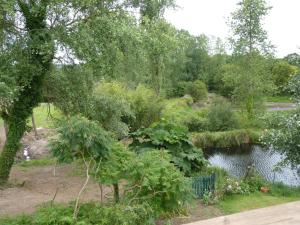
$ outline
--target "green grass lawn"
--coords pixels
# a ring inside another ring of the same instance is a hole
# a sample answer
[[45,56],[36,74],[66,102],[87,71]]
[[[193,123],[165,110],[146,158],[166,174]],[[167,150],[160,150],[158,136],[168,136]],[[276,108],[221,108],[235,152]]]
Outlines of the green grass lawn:
[[[48,105],[44,103],[42,103],[42,104],[34,109],[34,113],[36,125],[38,127],[49,128],[53,128],[55,124],[55,120],[61,118],[62,115],[61,114],[59,110],[52,105],[50,105],[50,107],[51,117],[48,113]],[[29,120],[31,126],[31,120]]]
[[293,101],[292,101],[290,96],[268,96],[267,98],[266,96],[266,100],[267,102],[282,103],[293,103]]
[[[53,128],[55,124],[55,120],[61,118],[62,115],[59,110],[52,105],[50,105],[51,118],[48,114],[48,105],[45,103],[41,103],[40,106],[39,106],[34,109],[34,113],[36,125],[38,127],[49,128]],[[28,125],[32,126],[32,124],[31,117],[28,121]],[[3,124],[3,120],[1,118],[0,120],[0,126],[4,125]]]
[[260,208],[286,203],[288,202],[300,200],[300,192],[297,194],[299,195],[295,194],[288,196],[278,196],[269,194],[259,193],[254,193],[247,195],[234,195],[225,197],[225,198],[218,203],[216,207],[221,210],[224,214],[231,214],[245,211]]

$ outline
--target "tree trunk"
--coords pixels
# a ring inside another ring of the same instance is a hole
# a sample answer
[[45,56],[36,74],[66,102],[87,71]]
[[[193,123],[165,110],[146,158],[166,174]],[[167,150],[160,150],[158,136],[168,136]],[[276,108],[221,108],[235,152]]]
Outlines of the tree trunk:
[[119,189],[119,185],[117,184],[113,184],[114,194],[115,203],[118,203],[120,200]]
[[3,184],[7,183],[9,176],[11,168],[13,165],[15,157],[17,152],[20,148],[20,141],[26,129],[26,119],[22,120],[15,117],[12,117],[8,122],[8,132],[3,150],[0,156],[0,185]]
[[31,119],[32,117],[32,124],[35,136],[36,140],[37,139],[39,138],[36,125],[35,120],[34,114],[33,112]]

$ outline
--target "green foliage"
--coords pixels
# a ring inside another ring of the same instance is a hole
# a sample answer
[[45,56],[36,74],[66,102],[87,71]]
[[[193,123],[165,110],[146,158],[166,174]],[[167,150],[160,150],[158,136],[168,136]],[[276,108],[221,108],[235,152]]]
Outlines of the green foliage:
[[277,183],[270,185],[270,194],[274,196],[291,197],[299,198],[300,196],[300,188],[298,187],[290,187],[285,185],[281,183]]
[[101,183],[109,185],[117,184],[123,179],[124,179],[128,178],[128,174],[131,169],[131,167],[133,163],[137,156],[132,152],[127,149],[121,144],[116,144],[111,150],[108,155],[106,160],[102,162],[101,163],[97,172],[97,174],[94,174],[95,176],[100,182]]
[[122,138],[127,136],[129,131],[129,126],[124,121],[135,120],[135,116],[133,111],[132,111],[130,103],[127,98],[126,93],[127,92],[126,88],[119,83],[102,83],[96,87],[92,96],[90,109],[88,114],[91,119],[99,122],[105,129],[114,133],[117,138]]
[[145,203],[149,204],[153,210],[155,212],[159,215],[166,213],[177,213],[187,206],[187,205],[192,199],[193,195],[191,189],[191,184],[187,178],[172,164],[170,163],[171,157],[166,151],[150,151],[142,154],[136,159],[135,163],[130,164],[130,170],[128,181],[128,191],[129,189],[128,198],[130,202]]
[[223,131],[236,129],[240,127],[240,125],[236,114],[233,109],[233,106],[229,103],[224,100],[220,99],[218,99],[210,106],[207,117],[208,125],[208,130],[211,131]]
[[207,109],[205,108],[200,108],[192,107],[193,99],[189,96],[185,96],[182,98],[178,98],[165,100],[164,103],[165,106],[162,112],[162,116],[166,121],[170,121],[174,123],[178,124],[182,126],[186,126],[190,132],[199,132],[206,131],[207,129]]
[[223,190],[225,195],[242,194],[249,194],[250,192],[250,188],[248,184],[242,181],[238,181],[237,179],[231,178],[227,178],[225,183],[224,184],[224,190]]
[[232,30],[233,35],[231,41],[234,48],[235,53],[244,54],[251,53],[255,51],[261,51],[267,54],[271,46],[267,40],[267,33],[263,27],[263,21],[264,17],[268,14],[271,8],[267,6],[266,0],[245,0],[239,2],[238,7],[236,11],[232,13],[232,17],[229,24]]
[[76,114],[81,113],[85,115],[89,112],[90,102],[93,86],[93,77],[92,72],[90,69],[83,66],[76,65],[68,65],[61,68],[55,68],[51,75],[47,77],[46,82],[44,89],[44,101],[51,103],[63,112],[64,115],[72,115]]
[[266,145],[273,148],[277,151],[282,154],[283,158],[283,164],[289,164],[297,168],[300,164],[300,152],[299,148],[300,144],[299,134],[300,130],[300,115],[298,110],[285,118],[284,115],[277,117],[277,123],[275,120],[275,125],[270,130],[266,130],[262,138],[262,142]]
[[139,86],[134,90],[129,92],[128,95],[129,100],[131,109],[135,116],[134,120],[131,120],[127,123],[131,125],[130,126],[131,131],[135,131],[139,129],[139,128],[148,127],[153,123],[159,121],[163,107],[161,100],[152,90],[147,88],[143,86]]
[[252,192],[257,192],[261,190],[261,187],[266,187],[267,183],[265,179],[258,173],[254,167],[250,166],[247,171],[246,175],[243,180],[249,187],[249,191]]
[[59,135],[56,139],[52,140],[50,145],[54,155],[61,162],[71,162],[76,159],[80,158],[93,159],[97,161],[101,160],[102,158],[106,158],[109,152],[112,148],[115,143],[107,131],[104,130],[97,122],[89,121],[88,119],[81,117],[71,117],[62,122],[61,126],[57,131]]
[[292,77],[298,73],[298,68],[295,66],[290,65],[288,62],[282,60],[277,62],[276,62],[272,69],[272,74],[274,81],[275,84],[278,88],[281,93],[285,91],[286,90],[286,86]]
[[193,145],[189,139],[188,132],[186,128],[173,123],[167,122],[163,120],[160,122],[155,124],[148,128],[139,130],[133,134],[133,143],[129,146],[139,153],[150,151],[154,149],[163,149],[168,151],[172,157],[171,156],[171,161],[182,171],[187,175],[189,175],[194,171],[199,171],[204,168],[206,164],[206,160],[204,158],[202,150],[197,148]]
[[222,92],[231,97],[237,105],[239,105],[243,111],[246,111],[249,118],[252,119],[257,111],[261,110],[264,96],[274,93],[274,84],[273,84],[270,70],[269,61],[258,54],[254,53],[249,56],[241,56],[234,58],[234,63],[232,64],[225,65],[223,69],[224,73],[222,79],[224,85],[222,88]]
[[289,83],[287,89],[291,94],[293,99],[298,102],[299,102],[300,98],[300,74],[299,74],[295,76],[294,76]]
[[300,58],[299,54],[295,53],[291,53],[293,54],[290,54],[284,57],[284,60],[288,62],[291,65],[298,67],[300,70]]
[[260,138],[261,132],[249,129],[243,129],[239,130],[235,130],[222,132],[209,132],[197,133],[193,134],[193,142],[197,147],[202,148],[225,148],[230,147],[239,146],[243,144],[251,144],[258,143]]
[[72,224],[81,225],[93,224],[102,225],[127,225],[131,224],[142,225],[155,225],[152,217],[151,210],[146,204],[140,205],[124,206],[126,205],[102,205],[93,203],[82,204],[79,210],[78,216],[76,222],[73,218],[73,212],[74,208],[73,204],[65,205],[44,206],[38,209],[38,211],[32,215],[20,216],[15,218],[1,219],[0,222],[1,225],[74,225]]
[[193,98],[194,102],[199,102],[197,101],[203,100],[207,98],[207,90],[206,86],[202,81],[198,80],[193,82],[188,82],[185,88],[185,94],[188,94]]

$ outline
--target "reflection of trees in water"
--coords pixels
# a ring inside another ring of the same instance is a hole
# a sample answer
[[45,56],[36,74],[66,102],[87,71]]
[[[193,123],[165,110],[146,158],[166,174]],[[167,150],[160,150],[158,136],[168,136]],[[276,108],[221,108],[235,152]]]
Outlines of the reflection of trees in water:
[[208,158],[212,165],[221,167],[228,171],[232,175],[238,177],[243,177],[246,173],[248,165],[254,165],[257,171],[265,178],[270,181],[282,182],[286,184],[293,185],[300,185],[300,178],[297,174],[297,171],[292,169],[288,167],[283,168],[279,171],[274,172],[274,168],[281,160],[281,155],[268,149],[266,150],[259,146],[244,146],[239,148],[225,149],[219,149],[211,150],[208,155]]

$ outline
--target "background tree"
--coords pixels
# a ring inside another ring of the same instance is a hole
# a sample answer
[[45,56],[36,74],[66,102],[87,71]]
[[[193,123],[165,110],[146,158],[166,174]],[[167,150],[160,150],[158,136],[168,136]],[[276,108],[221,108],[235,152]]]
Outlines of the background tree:
[[[6,59],[6,63],[1,65],[1,73],[0,82],[4,89],[1,100],[1,116],[8,126],[8,133],[6,142],[0,157],[0,183],[5,183],[8,179],[10,170],[13,164],[16,153],[20,147],[19,142],[26,128],[26,121],[28,117],[32,115],[32,111],[43,99],[43,91],[45,79],[50,73],[52,63],[54,59],[68,63],[82,62],[89,63],[94,59],[86,57],[85,50],[79,40],[84,40],[91,44],[91,36],[85,32],[85,28],[91,26],[96,22],[98,23],[109,15],[118,15],[118,12],[125,12],[127,7],[139,7],[140,1],[103,1],[99,2],[90,0],[84,1],[43,0],[37,1],[13,0],[5,0],[0,3],[0,15],[5,15],[1,22],[5,21],[5,26],[1,27],[2,38],[1,39],[1,45],[4,50],[1,54],[1,58]],[[107,31],[111,28],[107,26],[102,30]],[[65,54],[60,58],[58,52]],[[90,50],[94,50],[93,46],[89,46]]]
[[233,64],[235,64],[233,71],[227,71],[228,76],[223,78],[226,80],[230,80],[235,81],[236,85],[233,86],[233,97],[240,103],[242,103],[247,112],[249,117],[253,117],[254,109],[261,98],[266,92],[266,90],[270,91],[271,83],[267,82],[271,80],[265,76],[269,74],[266,69],[266,60],[260,55],[262,54],[266,56],[270,55],[272,47],[267,39],[267,34],[263,27],[263,19],[268,13],[270,9],[266,4],[265,0],[243,0],[238,5],[238,9],[232,13],[232,17],[229,24],[232,31],[232,36],[230,40],[234,51],[234,57]]

